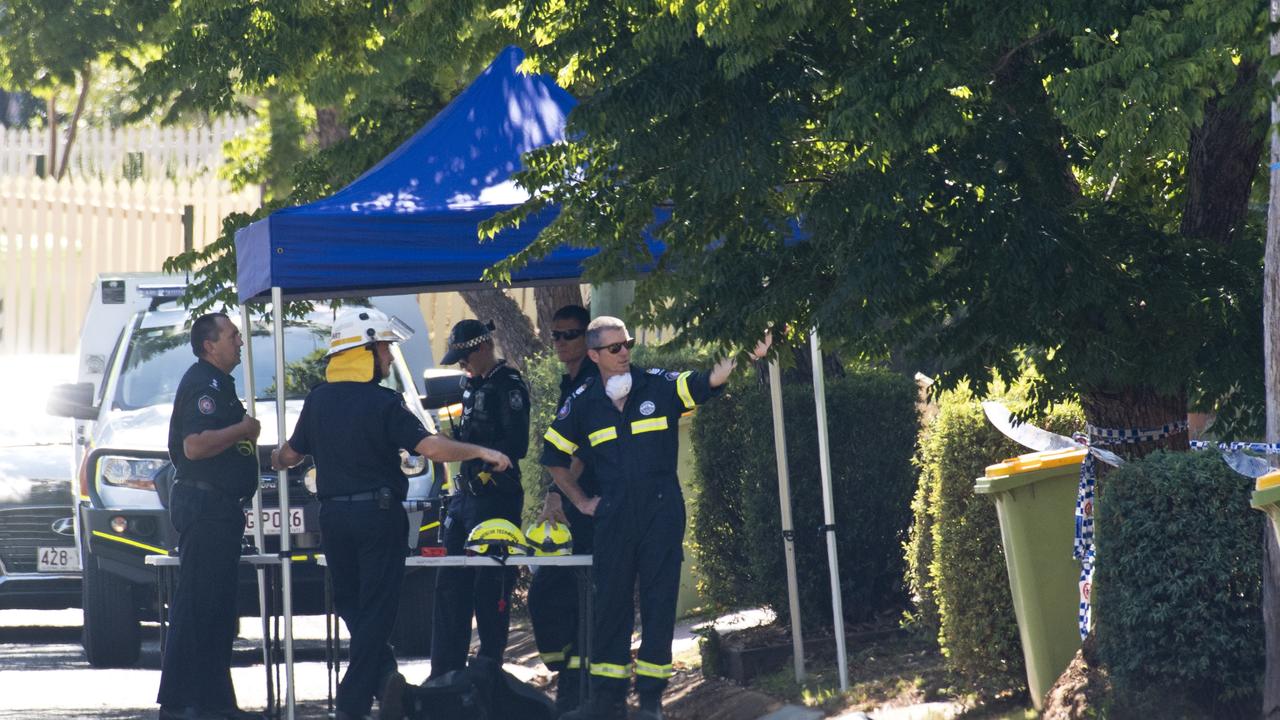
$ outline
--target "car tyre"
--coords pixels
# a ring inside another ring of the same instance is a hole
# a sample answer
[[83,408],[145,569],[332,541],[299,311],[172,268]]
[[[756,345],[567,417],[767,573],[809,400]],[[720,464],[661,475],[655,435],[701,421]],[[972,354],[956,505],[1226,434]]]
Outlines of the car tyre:
[[431,647],[432,631],[432,622],[435,594],[435,568],[421,568],[406,573],[402,583],[398,612],[392,633],[391,642],[400,656],[429,656]]
[[83,619],[82,643],[90,666],[101,668],[131,667],[137,664],[141,650],[141,623],[134,603],[133,588],[129,582],[94,567],[87,562],[82,579]]

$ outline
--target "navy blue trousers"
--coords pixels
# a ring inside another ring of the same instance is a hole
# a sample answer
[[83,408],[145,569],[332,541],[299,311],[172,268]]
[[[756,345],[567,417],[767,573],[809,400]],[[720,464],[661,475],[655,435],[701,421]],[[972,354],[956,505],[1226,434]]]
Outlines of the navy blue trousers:
[[[474,615],[480,642],[478,655],[502,662],[507,643],[510,620],[510,597],[518,575],[516,567],[485,569],[440,566],[437,573],[436,594],[434,607],[431,658],[431,677],[465,667],[470,644],[472,619]],[[482,521],[495,518],[506,519],[520,527],[523,493],[494,493],[482,496],[464,494],[452,498],[445,521],[444,542],[448,555],[463,555],[466,538],[472,529]]]
[[631,498],[596,518],[593,572],[595,594],[591,662],[592,683],[598,693],[614,697],[625,695],[631,678],[631,638],[634,628],[636,587],[640,603],[641,643],[634,668],[636,691],[643,698],[659,698],[672,674],[672,643],[681,567],[686,516],[682,496],[678,489],[660,492],[642,500]]
[[407,515],[398,501],[380,510],[375,500],[350,502],[324,501],[320,513],[322,545],[332,582],[335,609],[346,625],[351,638],[347,668],[338,687],[336,708],[354,717],[363,717],[369,713],[373,699],[386,675],[396,670],[397,664],[389,641],[396,619],[407,551],[408,525]]
[[173,489],[170,500],[170,517],[179,534],[180,565],[177,585],[170,610],[169,625],[157,702],[164,706],[176,708],[194,707],[209,710],[236,708],[236,699],[230,671],[233,643],[238,631],[237,592],[238,565],[245,522],[242,506],[238,500],[227,495],[178,483]]

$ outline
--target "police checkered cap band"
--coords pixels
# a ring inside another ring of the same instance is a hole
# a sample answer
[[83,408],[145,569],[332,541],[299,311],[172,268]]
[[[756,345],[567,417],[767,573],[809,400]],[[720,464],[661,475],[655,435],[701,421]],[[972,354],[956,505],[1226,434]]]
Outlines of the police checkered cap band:
[[475,338],[457,343],[451,343],[449,347],[453,350],[464,350],[476,347],[483,343],[491,338],[492,334],[491,332],[487,332],[482,335]]

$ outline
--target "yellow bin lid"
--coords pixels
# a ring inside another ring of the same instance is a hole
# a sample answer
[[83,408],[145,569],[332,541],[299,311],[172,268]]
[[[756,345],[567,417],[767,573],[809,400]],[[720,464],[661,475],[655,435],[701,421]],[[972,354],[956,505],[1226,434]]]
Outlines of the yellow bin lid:
[[985,476],[989,478],[1000,477],[1082,463],[1087,450],[1080,448],[1037,452],[1018,456],[986,467]]
[[1081,464],[1088,452],[1082,448],[1038,452],[1018,456],[986,467],[985,476],[977,479],[973,491],[978,494],[990,494],[1012,490],[1024,486],[1036,483],[1048,477],[1058,477],[1064,474],[1068,475]]

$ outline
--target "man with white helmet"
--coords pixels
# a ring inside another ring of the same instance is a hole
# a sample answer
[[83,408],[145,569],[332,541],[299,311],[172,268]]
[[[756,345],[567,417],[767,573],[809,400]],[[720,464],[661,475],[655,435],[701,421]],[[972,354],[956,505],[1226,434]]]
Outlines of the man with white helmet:
[[315,461],[323,548],[332,578],[334,603],[351,636],[348,667],[337,692],[337,718],[367,718],[375,695],[381,693],[381,715],[397,717],[404,683],[388,641],[394,624],[407,549],[408,521],[403,505],[409,484],[401,469],[400,448],[439,462],[477,460],[504,471],[512,462],[501,452],[431,434],[410,411],[398,393],[381,385],[392,364],[391,343],[406,340],[412,333],[402,322],[371,308],[345,309],[333,326],[325,382],[309,392],[291,438],[271,454],[274,469],[293,467],[310,454]]

